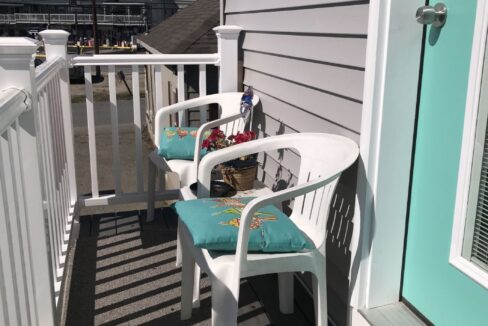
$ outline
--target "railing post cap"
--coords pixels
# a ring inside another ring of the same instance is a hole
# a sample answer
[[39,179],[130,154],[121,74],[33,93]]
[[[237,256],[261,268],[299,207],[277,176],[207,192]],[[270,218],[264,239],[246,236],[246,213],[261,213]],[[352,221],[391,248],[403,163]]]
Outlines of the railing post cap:
[[9,54],[7,55],[15,54],[22,55],[20,54],[30,55],[34,54],[38,47],[38,42],[33,39],[28,38],[24,37],[0,37],[0,54]]
[[44,41],[50,44],[63,45],[65,44],[70,33],[67,32],[63,30],[44,30],[39,33]]
[[222,25],[214,28],[213,29],[216,33],[221,35],[222,36],[238,36],[242,29],[240,26],[228,25]]

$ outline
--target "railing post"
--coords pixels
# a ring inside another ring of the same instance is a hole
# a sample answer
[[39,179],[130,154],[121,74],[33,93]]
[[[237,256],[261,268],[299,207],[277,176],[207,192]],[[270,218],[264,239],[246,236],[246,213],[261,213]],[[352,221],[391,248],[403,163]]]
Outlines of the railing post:
[[220,58],[219,81],[219,92],[236,92],[238,89],[238,37],[242,27],[236,26],[220,26],[213,28],[218,38],[218,50]]
[[61,30],[44,30],[38,34],[40,34],[44,42],[47,61],[54,59],[56,57],[60,57],[64,59],[66,64],[60,73],[60,88],[63,116],[63,123],[66,146],[67,164],[69,179],[71,205],[73,206],[77,200],[76,175],[75,164],[72,113],[70,89],[69,70],[69,60],[67,54],[67,42],[69,34],[68,32]]
[[38,47],[37,42],[31,39],[26,38],[8,37],[0,37],[0,77],[0,89],[4,89],[10,87],[16,87],[27,90],[28,92],[32,93],[34,80],[34,64],[33,57]]
[[[22,177],[22,185],[25,204],[25,213],[28,231],[28,236],[30,247],[30,252],[35,300],[34,306],[37,325],[56,325],[54,291],[54,282],[50,268],[51,266],[45,220],[45,211],[43,203],[43,190],[39,165],[38,145],[36,131],[40,129],[36,124],[38,120],[36,116],[37,112],[37,97],[35,84],[34,55],[38,47],[36,41],[26,38],[14,38],[0,37],[0,86],[0,90],[9,87],[15,87],[26,91],[26,104],[30,105],[30,110],[21,115],[18,120],[18,133],[20,156],[20,166]],[[27,97],[30,92],[31,100]],[[3,280],[8,282],[13,280]]]

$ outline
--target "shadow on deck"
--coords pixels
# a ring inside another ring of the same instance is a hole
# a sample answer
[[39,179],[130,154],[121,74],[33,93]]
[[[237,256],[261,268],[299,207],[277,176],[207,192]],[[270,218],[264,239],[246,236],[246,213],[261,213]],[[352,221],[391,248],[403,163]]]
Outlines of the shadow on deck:
[[[74,248],[73,267],[66,313],[65,325],[114,325],[118,324],[135,325],[210,325],[211,309],[209,278],[203,277],[201,284],[201,307],[193,310],[192,320],[180,322],[180,301],[181,269],[175,266],[176,232],[176,218],[169,209],[164,209],[164,215],[159,209],[156,220],[152,223],[145,223],[145,211],[140,211],[84,216],[80,218],[80,235]],[[294,315],[283,315],[278,310],[277,275],[266,275],[242,280],[239,307],[238,325],[313,325],[313,303],[300,286],[295,285],[295,298],[296,306]]]

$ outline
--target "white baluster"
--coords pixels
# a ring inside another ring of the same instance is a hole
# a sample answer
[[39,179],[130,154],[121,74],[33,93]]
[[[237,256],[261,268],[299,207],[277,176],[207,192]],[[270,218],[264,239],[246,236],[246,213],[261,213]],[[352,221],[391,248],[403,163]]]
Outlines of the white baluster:
[[98,198],[99,195],[97,164],[96,142],[95,129],[94,104],[92,82],[92,74],[90,66],[85,66],[84,69],[85,89],[86,101],[87,118],[88,136],[89,150],[90,162],[91,180],[92,198]]
[[[185,100],[186,96],[185,80],[184,79],[185,74],[184,65],[177,65],[177,78],[178,102],[181,102]],[[186,111],[179,111],[178,114],[178,126],[182,127],[186,125]]]
[[[199,65],[199,95],[200,97],[205,96],[207,95],[206,74],[206,65],[202,64],[203,65]],[[200,109],[200,125],[204,124],[207,120],[207,114],[208,106],[202,106]]]
[[109,89],[110,107],[111,118],[112,138],[112,162],[113,174],[115,185],[115,195],[122,195],[121,182],[120,157],[119,146],[119,138],[118,117],[118,113],[116,93],[115,72],[115,66],[108,66]]
[[[163,88],[162,81],[163,83],[162,76],[162,65],[154,65],[154,88],[155,104],[154,111],[152,116],[153,120],[153,132],[155,132],[154,118],[158,110],[163,107]],[[162,172],[158,174],[159,182],[158,182],[160,190],[164,190],[164,182],[165,174]],[[165,123],[165,127],[170,125],[170,118],[168,117]],[[161,135],[154,135],[155,138]]]
[[[155,103],[153,115],[153,120],[156,113],[159,109],[163,107],[163,88],[162,81],[163,83],[162,76],[162,66],[160,65],[155,65],[154,68],[154,103]],[[169,125],[169,121],[168,119],[167,125]]]
[[132,65],[132,81],[133,103],[134,126],[135,128],[136,162],[137,184],[137,192],[142,193],[144,188],[143,181],[142,152],[142,127],[141,114],[140,99],[139,76],[139,65]]

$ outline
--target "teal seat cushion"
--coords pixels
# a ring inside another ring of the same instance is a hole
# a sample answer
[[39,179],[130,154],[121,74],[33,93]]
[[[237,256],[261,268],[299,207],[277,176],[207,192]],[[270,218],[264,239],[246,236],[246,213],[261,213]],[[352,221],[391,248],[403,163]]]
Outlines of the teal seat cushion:
[[[194,159],[194,153],[198,128],[190,127],[167,127],[169,128],[164,128],[161,134],[160,143],[158,154],[169,160],[173,159],[192,160]],[[204,135],[204,139],[210,135],[211,131],[207,131]],[[202,150],[201,155],[207,154],[205,150]]]
[[[209,250],[228,251],[235,251],[237,242],[241,213],[246,204],[254,197],[244,197],[242,198],[210,198],[175,202],[172,207],[181,220],[186,226],[191,234],[195,246]],[[294,252],[314,248],[313,244],[307,238],[286,215],[273,205],[269,205],[259,209],[255,214],[250,226],[249,251],[260,252]]]

